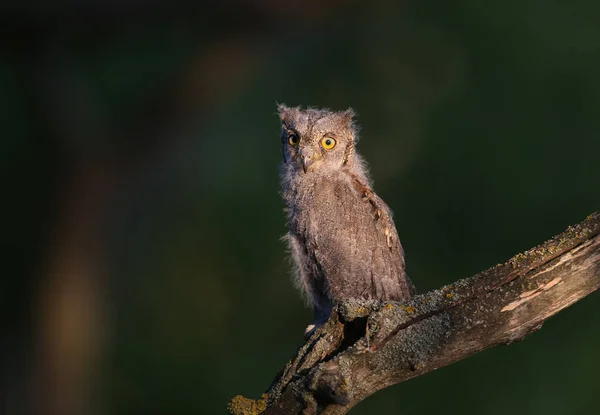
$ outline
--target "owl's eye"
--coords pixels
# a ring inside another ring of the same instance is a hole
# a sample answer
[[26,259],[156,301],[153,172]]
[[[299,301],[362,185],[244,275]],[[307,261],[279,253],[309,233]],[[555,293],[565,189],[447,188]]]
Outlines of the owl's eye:
[[330,137],[324,137],[321,141],[321,143],[322,147],[328,150],[329,150],[335,147],[336,143],[336,140]]
[[291,146],[295,146],[298,144],[299,140],[298,136],[294,133],[290,133],[288,136],[288,141]]

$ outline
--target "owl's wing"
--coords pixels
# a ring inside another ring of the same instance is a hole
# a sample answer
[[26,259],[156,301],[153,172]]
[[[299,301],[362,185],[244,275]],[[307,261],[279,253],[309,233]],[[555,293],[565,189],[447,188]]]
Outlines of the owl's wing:
[[374,270],[381,272],[382,284],[387,287],[398,287],[395,289],[387,290],[392,295],[385,298],[390,300],[409,299],[415,292],[415,288],[411,281],[406,274],[405,267],[404,252],[393,220],[391,211],[387,205],[376,195],[374,195],[374,201],[369,202],[376,206],[376,210],[378,217],[375,224],[376,232],[380,238],[385,240],[384,248],[381,251],[381,256],[380,263],[375,260],[373,264]]
[[356,208],[372,220],[363,221],[362,226],[357,230],[359,234],[366,233],[361,239],[365,245],[362,249],[371,255],[368,271],[360,273],[365,280],[364,285],[369,292],[366,297],[388,300],[402,300],[410,298],[414,293],[414,286],[406,274],[403,249],[389,207],[374,193],[372,189],[357,177],[353,177],[353,185],[361,197],[361,203]]

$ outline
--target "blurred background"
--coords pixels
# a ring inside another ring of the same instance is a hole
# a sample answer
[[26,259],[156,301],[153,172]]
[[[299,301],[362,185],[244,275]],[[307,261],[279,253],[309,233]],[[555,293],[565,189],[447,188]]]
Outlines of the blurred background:
[[[0,6],[0,101],[4,272],[0,281],[0,412],[7,414],[223,414],[228,400],[238,394],[257,398],[303,342],[302,333],[311,317],[291,283],[282,237],[286,229],[278,191],[279,127],[275,103],[357,109],[362,130],[359,149],[369,162],[377,193],[391,206],[406,253],[409,274],[420,292],[469,276],[548,239],[600,208],[600,3],[596,1],[316,1],[243,0],[182,2],[92,0],[84,3],[64,0],[33,8],[12,1]],[[598,408],[600,360],[600,297],[596,293],[566,310],[521,343],[495,348],[440,370],[379,392],[356,407],[352,414],[400,413],[405,414],[591,414]]]

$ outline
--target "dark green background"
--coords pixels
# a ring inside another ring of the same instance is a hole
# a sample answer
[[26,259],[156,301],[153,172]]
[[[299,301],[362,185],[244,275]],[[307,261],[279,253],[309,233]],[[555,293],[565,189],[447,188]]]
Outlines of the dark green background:
[[[540,243],[600,208],[600,3],[596,1],[458,1],[280,2],[229,1],[222,3],[94,2],[84,6],[63,2],[37,10],[2,5],[3,37],[0,55],[0,116],[2,121],[3,239],[10,266],[0,281],[2,313],[2,391],[7,414],[28,413],[28,379],[36,349],[36,300],[44,282],[43,259],[51,255],[60,217],[73,217],[64,211],[67,184],[91,166],[110,177],[108,195],[94,218],[103,218],[94,254],[107,276],[95,283],[101,295],[102,345],[93,362],[91,409],[100,414],[170,413],[179,414],[223,413],[228,400],[237,394],[258,398],[299,345],[311,314],[291,285],[282,237],[286,230],[278,192],[279,128],[275,103],[356,109],[362,130],[358,148],[369,162],[377,193],[391,206],[406,253],[408,272],[421,292],[473,274]],[[600,405],[600,296],[594,294],[547,322],[541,330],[520,343],[492,349],[451,366],[379,392],[356,407],[352,414],[593,414]]]

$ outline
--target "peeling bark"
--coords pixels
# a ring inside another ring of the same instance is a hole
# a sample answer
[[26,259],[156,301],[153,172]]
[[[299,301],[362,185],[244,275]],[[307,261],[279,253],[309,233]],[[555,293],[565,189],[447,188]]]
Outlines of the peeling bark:
[[399,383],[447,365],[498,344],[509,344],[539,329],[546,319],[600,288],[600,212],[596,212],[583,221],[541,245],[474,276],[430,292],[418,295],[406,302],[381,302],[349,300],[337,306],[328,322],[313,334],[278,376],[262,399],[256,401],[239,396],[233,399],[228,406],[229,414],[342,414],[373,393],[388,386]]

